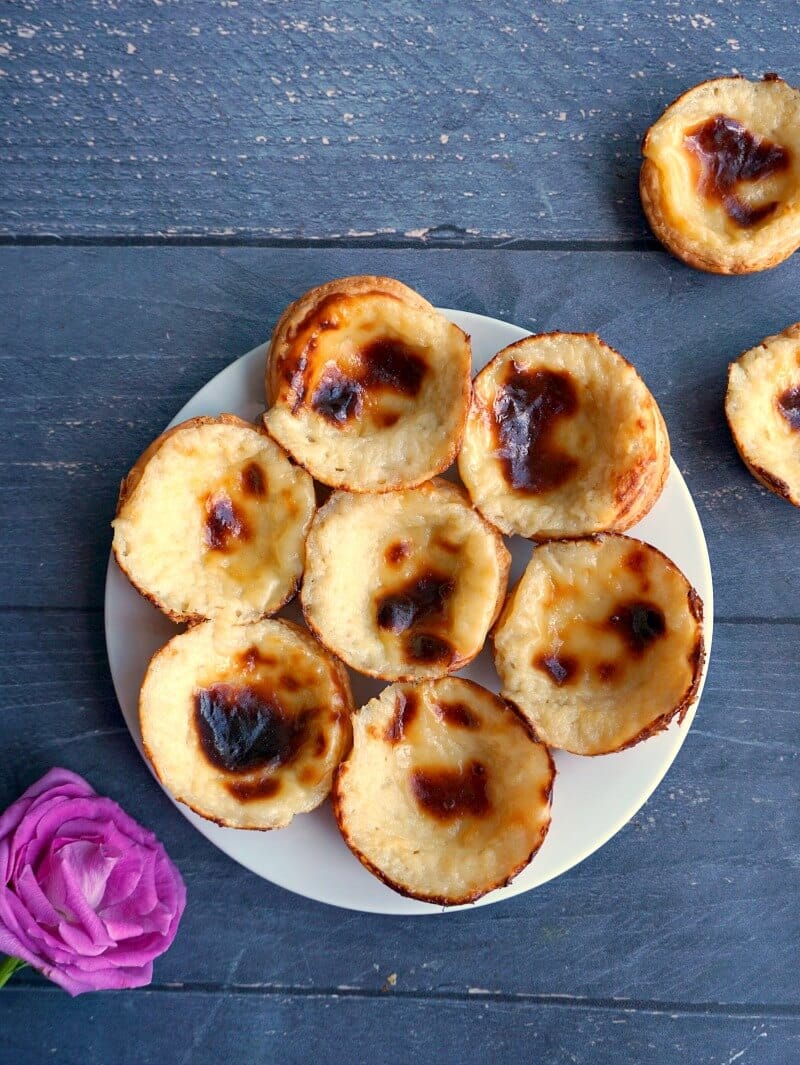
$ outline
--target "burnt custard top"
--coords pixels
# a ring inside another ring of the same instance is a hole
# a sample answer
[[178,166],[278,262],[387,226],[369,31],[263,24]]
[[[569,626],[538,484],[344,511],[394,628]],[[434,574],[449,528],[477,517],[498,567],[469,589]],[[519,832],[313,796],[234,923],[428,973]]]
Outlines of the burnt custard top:
[[789,150],[753,133],[735,119],[722,114],[717,114],[688,130],[685,136],[686,150],[697,159],[697,186],[701,194],[711,201],[720,203],[732,221],[742,227],[751,227],[769,217],[780,205],[780,201],[749,202],[737,192],[742,184],[761,181],[789,169],[791,157]]
[[506,481],[515,490],[535,495],[558,488],[580,473],[579,458],[555,442],[555,434],[559,422],[577,415],[579,405],[578,390],[572,376],[568,372],[551,370],[546,368],[526,369],[512,359],[503,369],[492,407],[492,429],[496,443],[496,453],[501,462]]
[[315,807],[329,791],[332,773],[349,739],[348,714],[352,704],[345,673],[302,629],[277,621],[228,628],[209,622],[172,640],[156,657],[143,686],[141,709],[143,734],[148,753],[162,781],[175,795],[205,817],[241,827],[276,827],[289,821],[294,813]]
[[451,461],[460,438],[468,400],[470,353],[468,338],[412,290],[389,278],[345,278],[312,291],[287,310],[276,329],[268,356],[267,391],[271,408],[265,417],[270,432],[323,483],[369,491],[418,483],[444,468]]
[[114,550],[117,561],[137,588],[175,621],[190,621],[228,615],[243,623],[277,611],[294,593],[303,569],[305,536],[314,511],[313,480],[262,430],[231,415],[192,419],[163,434],[144,454],[124,483],[120,505],[114,523]]
[[581,754],[597,754],[617,750],[663,728],[677,714],[684,714],[696,688],[703,656],[702,607],[698,597],[679,570],[655,548],[626,536],[608,535],[582,540],[552,542],[536,550],[524,575],[507,602],[494,634],[496,661],[504,695],[518,704],[544,742]]
[[[333,803],[345,841],[371,870],[400,892],[449,904],[474,899],[506,881],[526,865],[542,841],[548,826],[554,769],[547,750],[538,744],[521,717],[498,697],[474,684],[454,677],[415,685],[395,684],[358,711],[354,721],[354,750],[338,776]],[[377,807],[383,812],[379,819],[373,815]]]
[[440,676],[463,666],[480,651],[504,595],[510,558],[499,534],[472,509],[463,491],[449,483],[436,480],[414,489],[374,496],[334,493],[312,526],[307,543],[307,566],[301,595],[306,620],[325,644],[355,669],[388,679]]
[[800,246],[800,93],[773,75],[760,82],[749,82],[742,78],[723,78],[701,84],[675,101],[649,130],[644,140],[641,187],[643,205],[656,234],[673,252],[694,266],[725,273],[749,272],[774,265]]
[[593,334],[551,333],[522,340],[498,353],[475,378],[472,402],[458,469],[476,507],[503,531],[537,539],[585,534],[608,529],[626,529],[641,518],[659,497],[669,460],[669,446],[663,421],[654,400],[632,366]]

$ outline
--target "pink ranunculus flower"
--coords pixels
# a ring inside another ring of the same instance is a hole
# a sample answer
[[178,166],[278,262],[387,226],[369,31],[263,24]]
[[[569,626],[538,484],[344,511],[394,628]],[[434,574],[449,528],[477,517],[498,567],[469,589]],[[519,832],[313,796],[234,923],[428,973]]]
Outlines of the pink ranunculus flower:
[[114,801],[97,795],[83,778],[57,767],[32,786],[0,816],[0,952],[24,960],[73,995],[94,990],[134,988],[148,984],[152,978],[152,961],[172,944],[185,906],[185,885],[157,837],[136,823]]

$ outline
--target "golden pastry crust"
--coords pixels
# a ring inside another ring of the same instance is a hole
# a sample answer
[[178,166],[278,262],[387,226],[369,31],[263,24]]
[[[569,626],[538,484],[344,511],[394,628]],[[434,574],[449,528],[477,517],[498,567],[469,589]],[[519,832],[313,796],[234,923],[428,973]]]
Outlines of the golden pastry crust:
[[469,338],[412,289],[389,277],[359,276],[339,279],[313,289],[286,309],[275,328],[267,357],[266,392],[270,407],[263,419],[270,434],[320,482],[355,492],[381,492],[418,485],[450,466],[460,445],[470,394],[471,350]]
[[774,75],[755,83],[740,77],[719,78],[696,85],[673,102],[643,138],[640,189],[643,208],[653,232],[668,250],[692,267],[718,274],[742,274],[768,269],[787,259],[800,245],[800,92]]
[[505,884],[527,866],[543,842],[550,824],[550,807],[555,767],[550,755],[515,708],[474,683],[455,677],[412,685],[394,684],[356,712],[353,720],[354,742],[352,753],[337,772],[332,795],[334,811],[345,842],[368,870],[402,895],[446,906],[468,903]]
[[502,695],[519,706],[543,742],[576,754],[597,755],[625,749],[666,728],[676,716],[681,721],[696,696],[704,659],[701,599],[675,565],[655,548],[629,537],[611,534],[576,540],[555,541],[537,548],[521,580],[511,593],[493,635],[496,667],[501,679]]
[[329,795],[334,771],[351,744],[350,715],[354,707],[345,669],[298,626],[282,620],[266,620],[243,626],[208,621],[173,638],[152,659],[140,692],[139,712],[144,749],[159,779],[173,796],[205,818],[228,827],[263,830],[284,827],[297,814],[315,809]]
[[795,323],[776,335],[768,337],[753,349],[745,352],[729,366],[725,411],[734,442],[746,466],[757,480],[768,489],[796,506],[800,506],[800,323]]
[[275,612],[294,595],[303,572],[306,534],[315,510],[313,481],[305,471],[294,465],[280,447],[263,431],[233,415],[194,418],[167,431],[149,446],[122,483],[114,528],[113,552],[119,565],[139,592],[175,621],[192,623],[225,614],[245,623]]
[[595,335],[557,332],[526,338],[501,350],[476,377],[464,440],[458,458],[458,471],[477,509],[507,535],[518,534],[535,540],[626,530],[641,520],[658,500],[669,470],[670,449],[666,427],[657,403],[632,365]]
[[441,676],[461,668],[479,653],[503,603],[511,558],[498,533],[470,505],[465,492],[454,484],[438,479],[416,488],[375,496],[335,492],[318,512],[307,540],[307,565],[301,597],[306,622],[323,644],[359,672],[389,680],[414,680]]

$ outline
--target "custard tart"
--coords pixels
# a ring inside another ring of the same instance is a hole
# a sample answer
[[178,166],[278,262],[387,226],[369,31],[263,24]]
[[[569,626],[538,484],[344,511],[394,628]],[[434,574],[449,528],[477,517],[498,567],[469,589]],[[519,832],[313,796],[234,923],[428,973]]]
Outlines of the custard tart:
[[472,902],[493,889],[505,885],[528,864],[544,840],[549,827],[555,767],[547,748],[537,742],[529,726],[513,707],[479,685],[457,678],[445,678],[413,685],[395,683],[355,713],[353,751],[337,772],[332,796],[335,815],[346,843],[367,869],[402,895],[447,906]]
[[704,656],[701,600],[679,569],[654,547],[622,535],[600,535],[591,538],[553,542],[537,547],[523,576],[510,595],[493,635],[496,664],[503,696],[517,705],[542,741],[550,746],[585,755],[605,754],[631,746],[666,728],[675,717],[682,720],[697,693]]
[[744,353],[730,365],[725,406],[726,414],[735,444],[746,466],[757,480],[767,488],[796,506],[800,506],[800,323],[795,323],[779,334],[767,338],[756,347]]
[[313,479],[293,462],[264,431],[234,416],[196,417],[167,431],[146,450],[122,484],[114,528],[113,551],[120,568],[143,595],[176,622],[193,622],[226,614],[234,621],[248,622],[276,612],[295,592],[303,572],[306,534],[315,510]]
[[306,623],[325,645],[357,671],[389,680],[414,680],[445,675],[462,667],[478,654],[503,604],[511,558],[498,533],[471,506],[462,488],[438,479],[415,488],[375,496],[335,492],[318,512],[307,540],[307,565],[301,596]]
[[320,482],[355,492],[378,492],[415,486],[450,466],[461,440],[470,394],[471,350],[469,338],[412,289],[389,277],[358,276],[336,280],[312,290],[286,309],[274,330],[267,358],[266,390],[269,409],[263,418],[270,435]]
[[640,187],[642,205],[652,230],[669,251],[692,267],[721,274],[742,274],[768,269],[788,258],[800,245],[800,92],[771,73],[755,83],[738,76],[709,80],[687,91],[671,104],[644,136]]
[[267,620],[244,625],[215,621],[204,622],[173,638],[151,661],[140,694],[139,712],[144,749],[160,781],[176,799],[217,824],[244,829],[271,829],[286,826],[296,814],[314,809],[329,795],[334,771],[351,744],[350,714],[353,706],[346,670],[300,627],[281,620]]
[[655,400],[632,365],[595,335],[557,332],[526,338],[501,350],[475,378],[471,406],[458,463],[459,473],[477,509],[503,532],[537,540],[628,529],[643,517],[658,499],[668,474],[670,453],[666,426]]

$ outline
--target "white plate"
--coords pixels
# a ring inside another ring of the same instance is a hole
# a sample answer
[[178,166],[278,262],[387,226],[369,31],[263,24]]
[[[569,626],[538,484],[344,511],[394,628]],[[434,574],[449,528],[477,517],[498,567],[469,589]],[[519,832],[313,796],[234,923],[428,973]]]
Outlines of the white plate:
[[[489,904],[528,891],[572,868],[608,841],[642,806],[660,782],[682,746],[696,710],[692,706],[682,723],[627,751],[602,757],[587,758],[556,752],[557,776],[554,793],[551,829],[542,848],[531,863],[510,885],[489,894],[474,905]],[[432,914],[446,912],[440,907],[403,898],[367,872],[344,845],[327,803],[318,811],[297,817],[287,829],[270,832],[252,832],[222,828],[179,806],[190,823],[226,854],[265,879],[307,897],[348,909],[389,914]],[[139,688],[151,655],[177,631],[176,627],[134,591],[111,557],[108,568],[105,601],[106,643],[115,690],[130,732],[142,753],[137,711]],[[683,478],[673,462],[665,490],[651,513],[631,532],[672,557],[704,599],[706,648],[710,652],[713,614],[712,583],[707,547],[697,513]],[[217,375],[180,410],[170,425],[192,417],[229,411],[251,420],[263,409],[263,375],[266,344],[246,354]],[[471,335],[475,369],[479,369],[501,348],[529,334],[524,329],[473,313],[443,310],[449,318]],[[497,691],[498,680],[486,650],[461,674]],[[531,555],[531,543],[517,537],[508,542],[513,556],[511,579],[516,581]],[[355,700],[358,706],[380,690],[379,683],[353,674]]]

